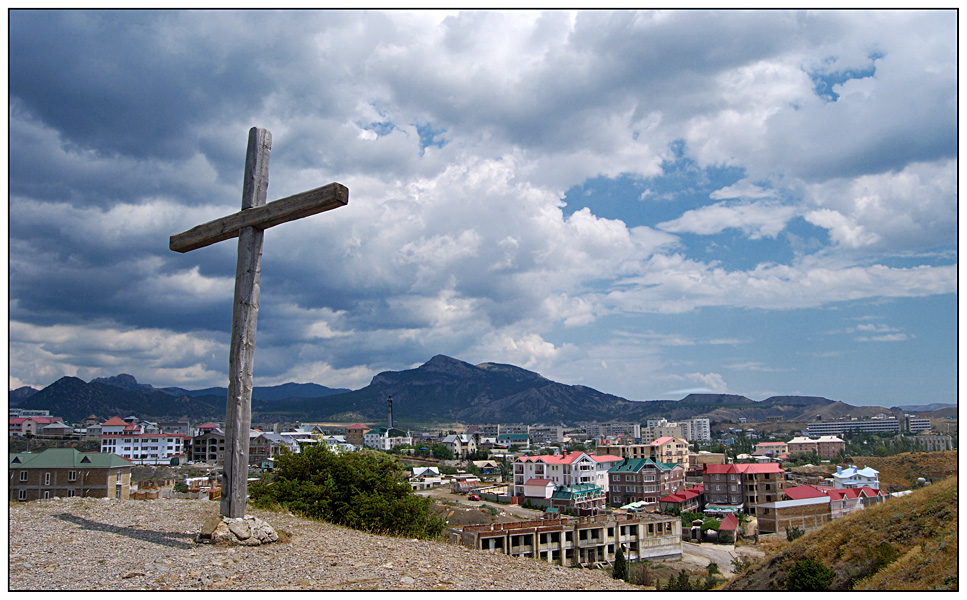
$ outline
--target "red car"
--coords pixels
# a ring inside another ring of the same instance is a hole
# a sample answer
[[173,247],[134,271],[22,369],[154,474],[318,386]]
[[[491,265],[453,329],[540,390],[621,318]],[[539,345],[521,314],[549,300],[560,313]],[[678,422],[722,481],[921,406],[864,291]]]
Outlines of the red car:
[[475,501],[477,501],[481,500],[480,496],[476,494],[472,494],[468,495],[468,500]]

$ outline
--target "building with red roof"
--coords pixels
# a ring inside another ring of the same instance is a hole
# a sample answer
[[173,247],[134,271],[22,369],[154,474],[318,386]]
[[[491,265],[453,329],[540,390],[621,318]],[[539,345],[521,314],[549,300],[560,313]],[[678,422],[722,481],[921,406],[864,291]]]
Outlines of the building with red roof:
[[603,456],[582,452],[572,452],[559,455],[520,456],[514,463],[514,475],[511,495],[521,497],[525,496],[525,484],[530,479],[550,479],[557,488],[580,484],[595,485],[607,493],[608,487],[608,471],[613,464],[622,459],[615,456]]
[[32,417],[13,417],[9,419],[9,435],[23,436],[28,434],[34,436],[39,435],[44,428],[55,423],[63,423],[63,419],[59,417],[30,416]]
[[361,448],[365,445],[364,440],[365,433],[371,429],[371,427],[357,423],[349,426],[346,429],[346,441],[349,443]]
[[659,510],[663,512],[670,511],[677,509],[681,512],[699,512],[702,508],[704,504],[703,485],[698,485],[691,488],[680,490],[672,494],[663,497],[659,499]]
[[777,501],[783,497],[784,483],[784,471],[778,463],[750,464],[741,464],[707,465],[703,475],[703,483],[706,501],[706,510],[710,509],[724,511],[744,510],[747,514],[756,515],[756,505]]

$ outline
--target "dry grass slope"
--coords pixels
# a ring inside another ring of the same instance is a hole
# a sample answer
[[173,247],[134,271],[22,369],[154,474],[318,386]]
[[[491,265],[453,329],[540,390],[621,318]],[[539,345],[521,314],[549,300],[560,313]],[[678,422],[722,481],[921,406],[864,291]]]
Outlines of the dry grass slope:
[[957,477],[951,478],[915,491],[908,496],[891,499],[885,503],[837,520],[786,545],[777,553],[730,582],[725,590],[785,590],[785,575],[796,561],[805,558],[815,559],[836,573],[830,590],[957,590],[958,586]]

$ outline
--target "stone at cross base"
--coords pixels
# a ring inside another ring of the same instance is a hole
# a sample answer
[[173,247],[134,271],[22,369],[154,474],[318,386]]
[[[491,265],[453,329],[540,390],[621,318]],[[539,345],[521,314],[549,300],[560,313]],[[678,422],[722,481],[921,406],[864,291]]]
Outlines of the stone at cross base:
[[249,515],[239,518],[231,518],[218,515],[211,515],[203,524],[200,532],[195,540],[200,543],[229,543],[248,546],[257,546],[275,542],[279,540],[278,534],[270,524],[262,519]]

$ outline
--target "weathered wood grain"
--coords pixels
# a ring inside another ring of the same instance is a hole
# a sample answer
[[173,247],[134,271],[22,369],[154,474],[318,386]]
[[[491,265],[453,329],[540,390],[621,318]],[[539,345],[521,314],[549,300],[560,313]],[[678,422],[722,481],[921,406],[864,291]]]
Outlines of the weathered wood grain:
[[286,222],[299,219],[347,205],[349,200],[349,190],[341,184],[335,182],[328,185],[271,202],[263,206],[248,208],[232,215],[211,221],[170,237],[169,246],[171,250],[183,253],[236,237],[239,230],[245,227],[256,227],[264,230]]
[[[260,277],[264,230],[251,226],[240,229],[239,234],[229,365],[229,382],[226,406],[226,444],[224,462],[224,480],[220,508],[221,515],[231,518],[243,517],[246,503],[251,421],[251,401],[253,382],[255,342],[260,293]],[[272,137],[266,129],[252,128],[249,135],[243,184],[242,209],[249,210],[265,205],[268,185],[268,171]]]

